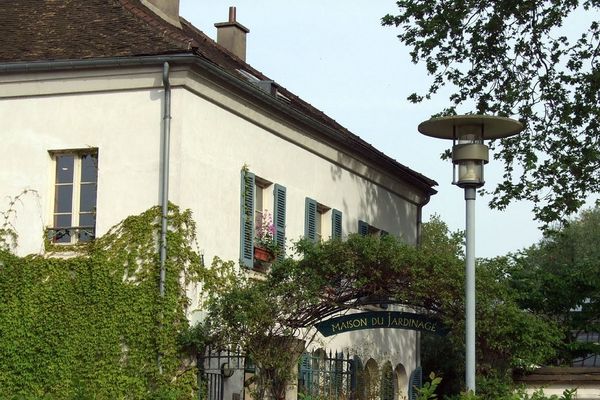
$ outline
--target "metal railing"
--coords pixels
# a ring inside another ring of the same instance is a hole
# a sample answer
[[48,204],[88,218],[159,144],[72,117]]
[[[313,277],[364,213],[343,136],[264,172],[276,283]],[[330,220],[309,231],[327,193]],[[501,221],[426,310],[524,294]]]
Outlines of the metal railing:
[[332,352],[317,351],[310,353],[304,353],[299,360],[298,387],[299,398],[305,398],[306,396],[330,399],[354,399],[357,387],[357,377],[356,364],[353,358],[348,354],[341,352]]
[[76,226],[74,227],[53,227],[47,228],[46,233],[47,240],[51,243],[56,244],[69,244],[89,242],[95,238],[95,226]]

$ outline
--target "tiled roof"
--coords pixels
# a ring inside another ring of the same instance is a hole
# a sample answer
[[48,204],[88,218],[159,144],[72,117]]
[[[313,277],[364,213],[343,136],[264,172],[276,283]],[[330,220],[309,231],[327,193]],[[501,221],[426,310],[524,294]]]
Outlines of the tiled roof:
[[[182,29],[177,28],[156,15],[137,0],[15,0],[11,1],[0,1],[0,63],[87,59],[154,55],[183,54],[197,55],[233,75],[239,75],[238,70],[245,70],[261,80],[269,80],[263,74],[229,52],[184,19],[180,18]],[[360,146],[365,153],[401,169],[425,186],[436,185],[434,181],[406,167],[385,155],[326,115],[281,86],[278,91],[288,99],[291,108],[337,132],[342,140],[347,139]]]
[[0,2],[0,61],[29,61],[148,55],[187,51],[188,47],[184,35],[168,34],[176,30],[158,18],[151,18],[150,12],[136,14],[126,9],[145,9],[137,1],[97,0],[16,0]]

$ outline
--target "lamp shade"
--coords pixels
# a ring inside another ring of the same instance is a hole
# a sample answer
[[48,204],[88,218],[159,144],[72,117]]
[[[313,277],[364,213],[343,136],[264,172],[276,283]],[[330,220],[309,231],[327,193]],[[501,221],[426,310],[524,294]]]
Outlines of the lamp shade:
[[444,139],[458,139],[457,132],[462,132],[461,127],[479,126],[482,134],[481,140],[497,139],[508,137],[519,133],[524,127],[522,123],[511,118],[483,115],[460,115],[458,116],[449,116],[430,119],[419,124],[418,131],[427,136]]

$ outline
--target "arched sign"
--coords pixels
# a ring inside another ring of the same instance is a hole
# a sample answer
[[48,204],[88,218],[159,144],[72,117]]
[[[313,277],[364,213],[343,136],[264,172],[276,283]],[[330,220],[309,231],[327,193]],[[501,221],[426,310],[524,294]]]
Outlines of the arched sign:
[[406,329],[419,331],[444,336],[448,333],[449,329],[438,320],[434,319],[418,314],[405,312],[387,311],[379,312],[365,312],[346,315],[329,319],[315,324],[316,329],[325,337],[347,332],[358,330],[380,328]]

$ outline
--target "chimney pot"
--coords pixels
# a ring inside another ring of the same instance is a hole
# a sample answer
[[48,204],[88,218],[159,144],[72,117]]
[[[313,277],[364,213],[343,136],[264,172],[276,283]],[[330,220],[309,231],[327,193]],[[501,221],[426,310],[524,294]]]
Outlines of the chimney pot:
[[217,23],[213,25],[217,28],[217,43],[244,61],[246,60],[246,34],[250,32],[248,29],[236,21],[236,7],[229,7],[229,15],[228,22]]

